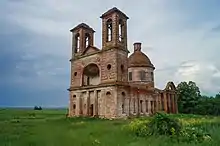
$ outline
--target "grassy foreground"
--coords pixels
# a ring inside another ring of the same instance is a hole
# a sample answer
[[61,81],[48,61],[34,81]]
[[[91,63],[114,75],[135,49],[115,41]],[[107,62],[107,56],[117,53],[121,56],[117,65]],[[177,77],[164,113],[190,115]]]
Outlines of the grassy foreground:
[[201,143],[177,143],[176,141],[172,141],[167,137],[155,137],[143,138],[137,137],[133,135],[121,127],[128,124],[130,120],[115,120],[111,121],[107,120],[95,119],[72,118],[70,119],[65,117],[66,110],[44,110],[40,111],[16,109],[0,109],[0,146],[94,146],[161,146],[173,146],[171,145],[180,146],[188,145],[219,146],[220,144],[220,117],[209,117],[189,115],[173,115],[181,120],[185,124],[199,124],[211,134],[212,141],[208,143],[207,142]]

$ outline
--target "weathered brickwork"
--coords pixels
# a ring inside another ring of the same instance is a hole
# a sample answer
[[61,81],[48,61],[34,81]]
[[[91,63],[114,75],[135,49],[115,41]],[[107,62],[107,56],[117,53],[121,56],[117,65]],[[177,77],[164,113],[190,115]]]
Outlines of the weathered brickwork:
[[73,36],[72,39],[72,58],[70,59],[71,65],[71,81],[69,91],[69,111],[68,115],[71,117],[76,116],[94,116],[102,118],[125,118],[131,116],[146,116],[154,114],[157,111],[164,111],[168,113],[178,113],[177,104],[176,89],[173,82],[168,82],[164,90],[157,89],[154,85],[154,70],[155,68],[148,57],[141,51],[141,43],[134,43],[133,53],[128,58],[127,37],[127,23],[128,17],[122,12],[116,8],[112,8],[101,16],[102,22],[102,49],[99,49],[94,46],[94,30],[85,23],[80,24],[71,30]]
[[127,63],[128,58],[127,60],[128,53],[127,53],[122,50],[118,50],[117,52],[117,56],[116,60],[117,58],[117,64],[118,62],[117,67],[117,71],[118,69],[117,75],[118,81],[125,82],[127,82],[128,76],[128,61]]

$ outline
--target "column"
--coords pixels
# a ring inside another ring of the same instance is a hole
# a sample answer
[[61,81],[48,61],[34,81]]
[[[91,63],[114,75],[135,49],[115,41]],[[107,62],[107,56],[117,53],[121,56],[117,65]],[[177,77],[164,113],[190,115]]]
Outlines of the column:
[[131,97],[129,97],[128,100],[128,116],[132,115],[131,114]]
[[139,113],[142,114],[144,113],[143,108],[143,102],[142,98],[139,98]]
[[145,110],[148,115],[149,113],[149,99],[147,97],[147,100],[145,102],[146,107]]
[[161,94],[158,94],[159,106],[159,111],[163,110],[162,109],[162,103],[163,105],[162,100]]
[[173,113],[173,96],[174,95],[170,94],[170,101],[171,113]]
[[94,111],[94,116],[99,116],[98,113],[98,99],[97,90],[94,90],[94,97],[95,101],[94,103],[94,107],[95,113]]
[[158,105],[159,107],[158,100],[158,96],[156,94],[155,101],[155,112],[159,111],[158,110]]
[[167,97],[166,92],[163,92],[164,101],[163,102],[164,106],[164,110],[167,114]]
[[146,96],[145,96],[142,101],[142,109],[145,116],[146,114]]
[[133,97],[132,100],[132,105],[133,109],[132,107],[133,112],[133,116],[135,114],[136,115],[137,113],[136,106],[137,108],[136,103],[136,97]]
[[156,111],[155,109],[156,112],[159,111],[159,96],[157,94],[155,100],[156,98]]
[[154,104],[155,104],[154,100],[151,101],[152,103],[151,107],[152,105],[152,114],[154,114],[154,109],[155,111]]
[[172,94],[172,113],[175,113],[175,94]]
[[68,112],[68,116],[73,116],[73,104],[71,92],[69,94],[69,105]]
[[90,109],[89,111],[90,104],[90,100],[89,91],[87,91],[86,94],[86,109],[83,110],[86,110],[86,115],[89,116],[90,116]]
[[175,113],[178,113],[178,102],[177,104],[178,100],[176,93],[174,97],[175,97]]
[[76,116],[80,116],[81,114],[81,96],[77,96],[76,99]]
[[173,109],[172,94],[170,94],[170,102],[169,100],[170,108],[170,113],[172,113]]
[[[124,103],[123,103],[124,105],[124,113],[123,114],[129,115],[129,99],[126,95],[126,97],[124,97]],[[122,102],[123,102],[123,98],[122,97]]]
[[171,109],[170,104],[171,106],[170,101],[170,94],[168,92],[167,96],[167,100],[168,108],[168,113],[172,112],[171,111]]
[[156,110],[156,99],[153,100],[153,105],[154,109],[153,111],[155,114]]
[[148,108],[149,114],[153,113],[150,111],[152,111],[151,107],[152,109],[151,104],[151,100],[149,98],[148,104]]
[[168,108],[168,112],[169,114],[171,110],[170,103],[170,94],[168,92],[167,96],[167,100]]
[[137,104],[137,114],[139,117],[140,113],[140,103],[139,92],[138,90],[137,97],[137,102],[136,100]]
[[134,113],[134,98],[131,98],[134,96],[131,96],[130,101],[130,114],[133,115]]

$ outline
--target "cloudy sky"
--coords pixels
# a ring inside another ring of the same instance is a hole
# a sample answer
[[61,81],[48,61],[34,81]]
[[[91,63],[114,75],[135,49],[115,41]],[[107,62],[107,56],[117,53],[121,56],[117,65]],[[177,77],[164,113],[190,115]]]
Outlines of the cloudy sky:
[[78,24],[82,22],[86,23],[96,30],[95,37],[95,45],[100,48],[101,44],[101,22],[100,15],[112,7],[117,7],[129,16],[128,25],[128,38],[129,50],[133,52],[133,43],[137,41],[142,42],[142,49],[150,58],[156,68],[155,73],[156,86],[163,89],[167,81],[172,81],[176,84],[182,81],[186,81],[191,80],[196,82],[203,94],[210,95],[214,95],[220,91],[220,1],[218,0],[141,0],[137,1],[119,0],[96,0],[92,1],[84,0],[67,0],[63,1],[59,0],[0,0],[0,106],[30,106],[39,105],[51,107],[63,107],[68,105],[68,94],[67,89],[70,83],[70,64],[69,62],[71,50],[71,34],[69,30]]

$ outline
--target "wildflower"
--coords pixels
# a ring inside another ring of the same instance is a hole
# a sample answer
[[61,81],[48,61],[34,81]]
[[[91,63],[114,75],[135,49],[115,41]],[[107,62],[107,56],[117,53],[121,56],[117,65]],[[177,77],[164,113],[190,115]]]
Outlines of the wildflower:
[[93,141],[93,145],[97,145],[100,144],[100,141],[96,139]]
[[172,126],[171,130],[170,130],[172,135],[175,135],[175,130]]

